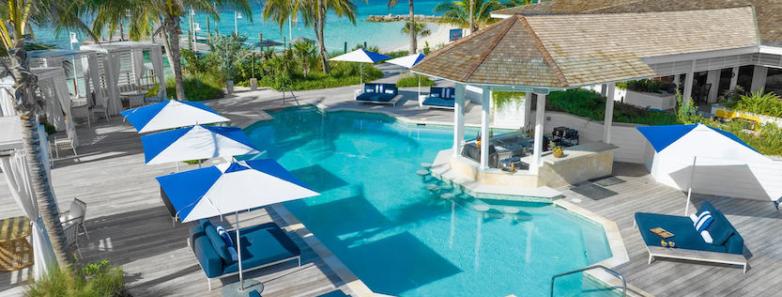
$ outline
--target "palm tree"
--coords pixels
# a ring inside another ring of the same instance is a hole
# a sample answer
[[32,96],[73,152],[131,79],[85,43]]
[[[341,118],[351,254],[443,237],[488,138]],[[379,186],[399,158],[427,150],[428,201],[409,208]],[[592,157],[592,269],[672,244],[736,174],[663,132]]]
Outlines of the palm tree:
[[469,28],[471,33],[476,31],[481,27],[497,21],[491,17],[492,10],[500,9],[505,7],[502,3],[497,0],[455,0],[457,1],[443,2],[434,7],[435,12],[442,14],[442,22],[458,26],[462,28]]
[[177,99],[185,99],[180,51],[181,18],[191,9],[195,11],[208,13],[215,18],[219,18],[216,6],[228,6],[247,15],[251,18],[249,0],[109,0],[93,0],[91,7],[96,19],[93,25],[96,32],[106,26],[112,32],[111,28],[115,28],[122,25],[123,21],[127,21],[130,29],[129,34],[132,40],[155,36],[159,34],[162,38],[167,57],[171,65],[174,75]]
[[297,41],[293,43],[293,51],[299,62],[302,67],[302,72],[305,78],[308,76],[313,61],[315,56],[316,51],[314,43],[308,39],[303,39]]
[[355,6],[351,0],[267,0],[264,5],[263,12],[264,18],[273,20],[282,28],[289,17],[296,18],[300,16],[306,26],[312,27],[315,32],[316,40],[318,45],[323,73],[329,73],[328,55],[325,44],[324,35],[327,14],[328,10],[333,12],[340,17],[346,17],[355,25]]
[[23,147],[30,176],[33,194],[37,201],[41,217],[50,239],[56,260],[61,268],[70,268],[70,259],[67,254],[63,230],[59,220],[59,213],[48,177],[37,131],[38,121],[37,115],[43,104],[42,99],[35,95],[37,88],[37,77],[31,72],[26,47],[28,40],[33,34],[31,25],[55,25],[58,29],[67,28],[80,30],[91,34],[79,17],[82,12],[79,1],[39,0],[8,0],[4,5],[0,5],[0,41],[2,41],[2,64],[4,75],[10,75],[14,81],[15,108],[22,123],[22,133]]
[[405,25],[401,30],[402,33],[406,34],[410,34],[411,32],[410,28],[415,27],[415,30],[417,37],[427,37],[431,35],[431,30],[427,28],[426,24],[420,23],[406,22]]
[[[409,54],[413,54],[417,52],[417,37],[420,34],[417,34],[415,29],[419,29],[416,25],[414,9],[414,0],[408,0],[409,21],[408,22],[412,24],[409,28],[414,28],[413,32],[407,31],[409,32],[403,32],[410,35],[410,49]],[[396,6],[399,0],[388,0],[388,4],[389,8]]]

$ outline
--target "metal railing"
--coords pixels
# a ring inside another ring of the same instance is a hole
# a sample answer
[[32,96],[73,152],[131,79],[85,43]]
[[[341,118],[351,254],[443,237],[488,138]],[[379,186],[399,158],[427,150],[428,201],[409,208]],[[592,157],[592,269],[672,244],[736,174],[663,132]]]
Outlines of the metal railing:
[[564,276],[583,272],[596,269],[601,269],[605,271],[619,279],[622,283],[622,296],[626,296],[627,290],[627,284],[625,278],[618,272],[602,265],[594,265],[575,270],[562,273],[555,275],[551,278],[551,292],[550,296],[554,297],[555,283],[556,279]]

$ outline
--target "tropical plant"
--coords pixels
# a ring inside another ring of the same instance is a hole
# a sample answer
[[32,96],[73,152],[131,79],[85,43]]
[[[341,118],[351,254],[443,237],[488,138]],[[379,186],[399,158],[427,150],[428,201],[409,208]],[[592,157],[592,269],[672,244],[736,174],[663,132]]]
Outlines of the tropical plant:
[[292,50],[286,50],[271,58],[268,62],[271,71],[272,87],[277,90],[282,91],[286,91],[291,90],[291,85],[293,82],[294,55]]
[[402,27],[401,32],[405,34],[411,34],[411,28],[415,26],[414,32],[416,32],[417,37],[426,37],[431,35],[432,34],[431,30],[427,28],[426,24],[420,23],[406,22],[404,26]]
[[95,31],[105,28],[111,33],[113,28],[121,27],[123,22],[128,22],[130,37],[134,40],[157,35],[161,36],[167,57],[171,65],[176,85],[176,99],[185,99],[180,48],[181,20],[191,9],[194,11],[205,12],[215,19],[219,17],[216,6],[228,6],[249,16],[251,21],[252,16],[248,0],[108,0],[93,0],[91,5],[86,6],[97,21],[92,24]]
[[41,140],[38,136],[37,129],[39,122],[38,115],[43,105],[43,99],[36,95],[38,84],[36,75],[31,72],[27,49],[28,40],[33,34],[33,25],[41,26],[54,25],[58,31],[65,28],[79,30],[95,37],[81,20],[83,13],[81,0],[68,1],[48,0],[7,0],[0,8],[0,38],[3,56],[0,60],[3,76],[10,76],[13,81],[13,89],[14,107],[21,122],[22,141],[33,194],[37,201],[43,222],[49,236],[57,263],[64,269],[70,269],[70,258],[67,254],[63,230],[59,220],[59,213],[56,200],[53,194],[46,167],[43,161],[45,157],[41,149]]
[[[410,35],[410,48],[409,53],[417,53],[417,38],[422,35],[420,34],[418,29],[421,28],[417,24],[415,19],[414,0],[408,0],[408,7],[409,19],[406,23],[404,28],[402,32]],[[391,8],[398,4],[398,0],[388,0],[388,7]],[[406,33],[404,29],[407,29]]]
[[402,87],[418,87],[419,85],[422,87],[427,87],[434,86],[434,81],[427,76],[416,74],[406,75],[400,77],[397,82],[397,86],[401,88]]
[[509,104],[516,102],[516,103],[525,101],[525,93],[516,91],[493,91],[492,96],[493,104],[499,109],[501,109]]
[[298,62],[301,66],[304,77],[308,77],[311,67],[315,62],[316,53],[316,49],[314,44],[311,40],[307,39],[302,39],[293,43],[292,48]]
[[322,71],[327,74],[329,73],[328,53],[325,44],[325,39],[324,34],[327,17],[329,10],[339,17],[347,17],[354,25],[356,21],[356,8],[351,0],[267,0],[264,5],[263,10],[263,17],[274,21],[282,28],[289,17],[296,18],[301,17],[305,25],[313,28],[319,48],[320,63],[322,67]]
[[124,271],[121,268],[113,266],[106,260],[87,264],[75,273],[66,269],[55,269],[49,272],[47,276],[29,285],[25,293],[26,297],[50,297],[54,296],[61,297],[121,297],[130,296],[125,287]]
[[224,80],[233,80],[236,74],[236,69],[237,65],[243,63],[249,52],[245,44],[247,37],[233,34],[228,36],[220,35],[213,36],[212,40],[209,44],[211,50],[209,55],[213,57],[217,64],[218,69],[222,72]]
[[505,6],[497,0],[454,0],[456,1],[443,2],[434,7],[434,11],[442,15],[441,22],[454,25],[463,28],[469,28],[471,32],[476,32],[482,27],[497,21],[490,16],[493,10],[504,8]]
[[[196,73],[194,74],[189,74],[184,78],[183,82],[185,89],[185,95],[188,100],[193,101],[209,100],[212,99],[222,98],[224,94],[223,87],[224,89],[224,84],[221,79],[210,73]],[[173,78],[169,78],[166,82],[167,95],[173,96],[175,88],[175,82]]]
[[749,95],[742,95],[734,107],[735,110],[776,117],[782,117],[782,98],[771,92],[764,93],[760,92],[754,92]]

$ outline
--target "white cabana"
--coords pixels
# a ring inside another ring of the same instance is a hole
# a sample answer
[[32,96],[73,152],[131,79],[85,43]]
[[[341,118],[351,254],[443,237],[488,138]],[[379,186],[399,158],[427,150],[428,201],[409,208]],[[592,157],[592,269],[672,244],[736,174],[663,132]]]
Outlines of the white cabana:
[[770,201],[775,201],[782,197],[782,162],[774,161],[758,152],[731,133],[698,124],[686,125],[657,126],[639,127],[638,129],[648,142],[645,160],[645,164],[657,182],[685,191],[689,189],[694,193]]
[[[142,93],[152,88],[157,84],[161,86],[158,90],[158,99],[166,98],[165,81],[161,45],[147,42],[135,42],[129,41],[86,45],[82,45],[80,50],[88,50],[97,52],[97,63],[99,70],[101,84],[105,89],[105,94],[108,99],[106,105],[110,115],[118,114],[122,108],[121,97],[123,93]],[[150,63],[145,63],[145,54],[149,57]]]
[[[38,50],[29,52],[31,67],[36,68],[61,68],[65,71],[66,77],[66,84],[72,100],[72,106],[76,106],[95,105],[101,107],[106,107],[106,100],[100,78],[97,53],[92,51],[52,49],[50,50]],[[94,95],[94,102],[89,101]]]
[[[12,197],[17,204],[23,211],[25,216],[29,218],[32,225],[32,243],[34,258],[33,271],[36,280],[47,274],[49,268],[55,267],[56,262],[48,236],[39,212],[37,202],[32,191],[32,187],[21,139],[21,121],[16,117],[0,117],[0,138],[0,166]],[[46,146],[41,145],[44,164],[48,164]],[[41,143],[46,143],[44,129],[38,128],[38,136],[44,138]]]
[[72,101],[67,89],[65,74],[63,68],[35,68],[31,70],[38,78],[39,95],[43,98],[45,102],[44,109],[48,123],[54,126],[57,131],[65,131],[69,139],[73,140],[74,146],[79,145],[72,113]]

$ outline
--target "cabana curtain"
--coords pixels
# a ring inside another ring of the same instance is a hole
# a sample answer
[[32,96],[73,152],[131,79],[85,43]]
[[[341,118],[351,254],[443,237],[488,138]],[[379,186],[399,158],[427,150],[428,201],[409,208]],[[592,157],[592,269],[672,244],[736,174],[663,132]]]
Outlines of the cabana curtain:
[[40,279],[47,274],[50,268],[56,267],[55,257],[45,228],[42,219],[39,214],[37,202],[32,191],[32,187],[24,152],[17,150],[12,156],[0,158],[0,167],[3,172],[11,194],[16,203],[30,220],[32,224],[32,242],[34,257],[33,273],[36,280]]
[[153,69],[157,78],[157,83],[159,84],[158,95],[161,99],[165,99],[167,97],[165,83],[165,77],[163,68],[162,55],[160,48],[158,48],[150,51],[150,58],[152,62],[154,69]]

